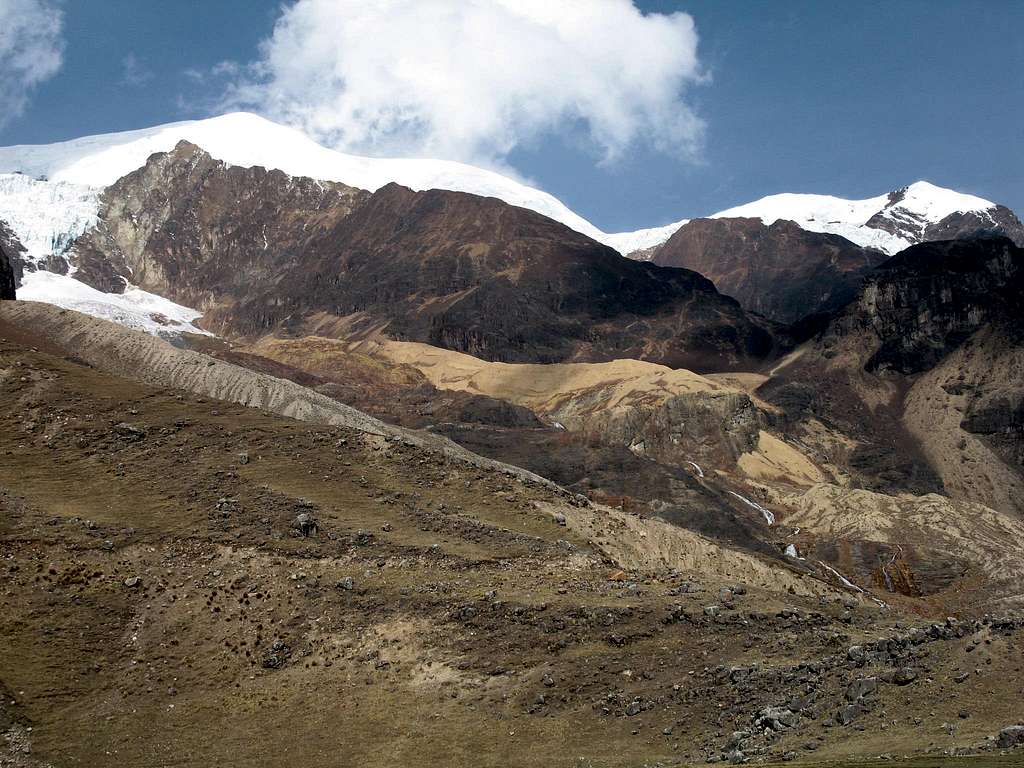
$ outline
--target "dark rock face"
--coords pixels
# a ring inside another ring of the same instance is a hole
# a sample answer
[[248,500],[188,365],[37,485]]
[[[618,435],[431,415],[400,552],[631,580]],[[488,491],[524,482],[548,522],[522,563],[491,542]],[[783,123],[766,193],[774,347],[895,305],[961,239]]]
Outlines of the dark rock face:
[[692,269],[708,277],[722,293],[736,298],[744,308],[779,322],[792,323],[808,315],[836,310],[853,299],[864,275],[887,258],[883,253],[860,247],[840,236],[806,231],[793,222],[780,220],[769,226],[754,218],[725,218],[721,219],[695,219],[680,228],[654,255],[654,263]]
[[634,262],[548,218],[494,199],[437,190],[419,193],[392,184],[378,191],[305,255],[304,265],[291,269],[279,283],[288,293],[276,292],[273,306],[267,293],[242,307],[239,331],[254,336],[316,310],[338,318],[361,314],[388,320],[387,333],[395,338],[421,341],[488,359],[521,362],[547,362],[631,357],[702,369],[730,367],[738,361],[766,354],[771,345],[766,333],[751,322],[736,303],[718,294],[710,282],[695,273]]
[[14,299],[16,288],[20,286],[23,273],[23,256],[25,249],[13,232],[5,222],[0,221],[0,299]]
[[859,296],[834,323],[831,333],[843,333],[858,328],[870,328],[882,343],[865,365],[867,371],[892,371],[909,374],[927,370],[969,336],[992,321],[1001,318],[1020,320],[1024,315],[1024,251],[1005,238],[985,238],[927,243],[911,247],[890,259],[868,278]]
[[[998,490],[1018,487],[1024,474],[1024,392],[1020,374],[1024,351],[1024,250],[1001,236],[918,244],[898,254],[867,276],[857,298],[835,316],[797,360],[760,388],[759,394],[779,406],[794,423],[821,422],[857,441],[840,461],[862,487],[887,492],[946,492],[1008,511],[1018,511],[1017,493]],[[988,478],[972,486],[974,475]]]
[[188,142],[181,142],[171,152],[152,155],[146,165],[121,179],[106,190],[101,202],[100,223],[76,241],[71,258],[80,269],[75,277],[105,292],[123,292],[126,280],[192,307],[207,308],[227,297],[244,296],[254,285],[273,280],[295,253],[350,212],[369,193],[344,185],[288,176],[281,171],[227,166]]
[[392,184],[372,193],[267,171],[226,167],[195,147],[182,142],[173,152],[152,156],[145,167],[121,179],[106,191],[97,228],[81,237],[74,250],[80,278],[103,290],[120,290],[124,280],[206,312],[204,325],[222,334],[250,338],[281,331],[342,337],[380,331],[393,338],[425,342],[495,360],[525,362],[592,361],[631,357],[704,370],[727,369],[761,359],[772,350],[772,336],[696,272],[634,262],[546,217],[495,199],[438,190],[417,192]]
[[5,252],[0,248],[0,300],[12,300],[16,298],[15,290],[15,280],[14,273],[9,260]]

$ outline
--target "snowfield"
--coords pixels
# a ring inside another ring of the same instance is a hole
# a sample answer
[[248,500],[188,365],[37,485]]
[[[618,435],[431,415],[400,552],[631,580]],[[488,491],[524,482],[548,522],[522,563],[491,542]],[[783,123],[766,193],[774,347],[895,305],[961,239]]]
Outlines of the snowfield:
[[416,190],[437,188],[499,198],[511,204],[532,209],[598,240],[608,236],[551,195],[518,182],[499,173],[456,162],[425,159],[383,159],[349,155],[323,147],[296,130],[248,113],[232,113],[209,119],[174,123],[145,129],[86,137],[49,145],[22,145],[0,148],[0,173],[20,172],[33,177],[91,187],[104,187],[144,165],[150,155],[171,150],[180,140],[188,140],[227,164],[247,167],[256,166],[277,169],[288,174],[338,182],[373,191],[393,181]]
[[25,273],[22,287],[17,290],[17,299],[47,303],[110,321],[157,336],[169,338],[184,333],[212,335],[192,324],[203,313],[177,304],[157,295],[129,286],[123,294],[108,294],[97,290],[71,277],[43,271]]
[[[780,220],[790,220],[809,231],[840,235],[860,246],[875,248],[891,255],[917,243],[925,228],[957,212],[985,212],[995,207],[994,203],[974,196],[963,194],[919,180],[906,188],[899,202],[891,203],[889,194],[862,200],[850,200],[824,195],[787,193],[774,195],[714,214],[708,218],[760,218],[766,226]],[[901,223],[918,236],[910,239],[865,225],[875,214],[881,214],[892,221]]]

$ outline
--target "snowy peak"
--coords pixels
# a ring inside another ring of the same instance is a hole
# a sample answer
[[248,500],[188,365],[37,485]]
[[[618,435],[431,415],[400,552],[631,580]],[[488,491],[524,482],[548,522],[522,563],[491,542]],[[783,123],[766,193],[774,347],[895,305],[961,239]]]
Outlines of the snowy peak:
[[1014,238],[1024,235],[1020,222],[1010,211],[990,201],[937,186],[925,181],[919,181],[887,194],[862,200],[849,200],[826,195],[808,194],[777,194],[714,214],[710,218],[759,218],[767,226],[779,220],[790,220],[809,231],[840,235],[857,244],[892,254],[920,242],[958,236],[978,230],[1000,231]]
[[885,208],[889,210],[898,208],[934,222],[955,213],[978,212],[994,208],[996,204],[985,199],[937,186],[926,181],[918,181],[910,185],[890,193]]
[[318,144],[300,132],[253,114],[240,112],[202,120],[175,123],[144,129],[86,137],[49,145],[22,145],[0,148],[0,173],[21,173],[36,178],[94,188],[102,188],[142,166],[153,153],[170,151],[184,139],[228,164],[245,167],[260,166],[293,175],[338,182],[373,192],[393,181],[418,191],[436,188],[499,198],[510,204],[531,209],[603,242],[608,236],[551,195],[500,174],[458,162],[438,160],[369,158],[341,153]]

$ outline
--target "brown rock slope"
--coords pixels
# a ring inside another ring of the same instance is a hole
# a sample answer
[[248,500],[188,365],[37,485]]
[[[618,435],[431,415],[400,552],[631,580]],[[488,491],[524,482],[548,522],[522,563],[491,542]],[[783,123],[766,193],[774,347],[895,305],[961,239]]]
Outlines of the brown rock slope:
[[223,335],[256,339],[272,331],[340,337],[381,330],[394,339],[421,341],[494,360],[542,362],[630,357],[703,370],[731,369],[759,361],[772,350],[772,338],[732,300],[720,295],[709,281],[692,272],[637,263],[541,215],[489,198],[437,190],[416,193],[392,183],[371,195],[347,188],[255,169],[227,168],[192,145],[181,144],[171,153],[154,155],[144,168],[119,180],[105,192],[100,224],[77,243],[72,256],[83,279],[104,290],[117,290],[125,278],[144,288],[205,311],[205,325]]
[[14,765],[135,765],[479,766],[692,764],[722,758],[899,754],[978,746],[1018,716],[1019,621],[931,621],[887,610],[780,564],[733,551],[676,527],[600,508],[576,508],[548,486],[520,482],[495,468],[458,461],[429,445],[387,440],[351,425],[299,421],[167,386],[145,384],[73,361],[36,328],[0,320],[0,612],[0,761]]
[[693,219],[683,226],[654,253],[654,263],[691,269],[709,277],[719,291],[736,299],[748,310],[782,323],[793,323],[808,315],[838,310],[854,297],[864,275],[887,258],[883,253],[860,247],[840,236],[807,231],[790,221],[780,220],[766,227],[759,219],[745,218]]
[[126,281],[203,311],[244,297],[254,284],[273,283],[295,253],[329,229],[369,195],[365,191],[335,183],[285,175],[282,171],[227,166],[188,142],[181,142],[172,152],[154,154],[145,165],[107,188],[101,200],[100,223],[76,241],[68,257],[79,267],[75,277],[104,292],[122,292]]
[[113,323],[47,304],[21,301],[0,306],[0,319],[24,335],[30,328],[55,351],[110,374],[131,377],[152,386],[173,388],[279,414],[289,418],[354,429],[386,439],[407,441],[419,445],[428,444],[441,453],[471,464],[490,467],[526,480],[555,488],[552,483],[519,468],[490,461],[428,432],[411,431],[382,422],[356,409],[294,382],[177,347],[144,333],[133,331]]
[[[785,410],[799,424],[802,435],[851,476],[853,482],[878,491],[941,491],[1006,512],[1023,513],[1021,443],[1024,433],[1020,404],[1022,396],[1022,324],[1024,320],[1024,251],[1002,237],[916,245],[893,258],[869,277],[856,300],[835,318],[823,334],[780,367],[758,392]],[[853,440],[847,443],[827,437],[838,433]]]
[[[545,365],[495,363],[420,344],[391,341],[359,345],[360,354],[419,370],[442,392],[475,393],[527,407],[555,425],[555,431],[442,424],[433,427],[475,451],[515,463],[609,501],[608,489],[620,490],[613,502],[641,515],[650,514],[748,550],[774,552],[793,545],[800,560],[792,560],[840,583],[844,579],[890,603],[912,597],[953,610],[1020,605],[1024,600],[1020,576],[1024,568],[1016,543],[1024,534],[1021,520],[979,504],[932,495],[889,495],[846,487],[843,469],[824,461],[805,440],[778,432],[774,410],[726,382],[636,361]],[[343,366],[352,346],[328,339],[265,339],[252,351],[301,366],[310,358],[311,346],[322,369]],[[616,446],[628,449],[633,461],[620,463],[614,480],[601,473],[595,459]],[[557,459],[574,445],[579,466],[586,467],[586,479],[570,476]],[[754,501],[775,516],[767,528],[758,509],[735,494]],[[725,375],[715,378],[737,381],[743,377]]]

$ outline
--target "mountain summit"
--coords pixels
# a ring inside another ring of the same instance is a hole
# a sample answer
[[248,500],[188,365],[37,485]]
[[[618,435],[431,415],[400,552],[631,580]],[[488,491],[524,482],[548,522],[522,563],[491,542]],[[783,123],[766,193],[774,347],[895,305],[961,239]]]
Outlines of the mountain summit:
[[[182,140],[195,144],[225,164],[281,170],[289,175],[338,182],[372,192],[393,182],[419,192],[435,188],[497,198],[512,205],[531,209],[630,256],[648,258],[690,219],[630,232],[606,233],[550,194],[493,171],[458,162],[417,158],[370,158],[343,153],[318,144],[299,131],[251,113],[237,112],[206,119],[172,123],[143,129],[89,136],[52,144],[0,147],[0,217],[16,225],[24,205],[12,212],[7,187],[12,187],[24,199],[26,182],[9,180],[12,174],[58,183],[58,187],[35,192],[53,197],[64,218],[90,225],[88,206],[96,207],[94,190],[108,186],[143,165],[152,154],[171,151]],[[910,245],[982,229],[1003,234],[1024,243],[1024,227],[1011,210],[986,200],[920,181],[898,190],[865,200],[849,200],[825,195],[781,193],[713,214],[707,218],[761,218],[766,225],[781,219],[793,221],[807,231],[839,234],[858,245],[874,248],[891,255]],[[33,235],[20,234],[31,252],[31,240],[51,234],[32,221]]]
[[839,235],[858,245],[873,248],[891,255],[917,243],[953,238],[982,231],[1002,233],[1019,242],[1024,242],[1024,226],[1011,210],[987,200],[940,187],[925,181],[920,181],[886,194],[862,200],[849,200],[826,195],[785,193],[773,195],[714,214],[710,218],[759,218],[766,226],[781,220],[793,221],[805,230]]

